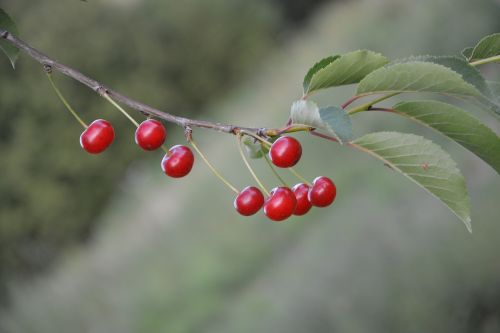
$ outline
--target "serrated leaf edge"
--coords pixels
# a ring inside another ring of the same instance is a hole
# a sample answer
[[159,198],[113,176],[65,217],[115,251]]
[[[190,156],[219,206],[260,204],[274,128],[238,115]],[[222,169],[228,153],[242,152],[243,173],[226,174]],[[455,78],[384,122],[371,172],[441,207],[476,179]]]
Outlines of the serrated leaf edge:
[[[336,60],[342,56],[340,55],[332,55],[322,59],[317,62],[309,69],[304,78],[303,83],[303,91],[305,95],[307,93],[312,79],[316,73]],[[322,63],[325,62],[324,66]]]
[[[418,61],[410,61],[412,62],[396,63],[392,63],[386,66],[377,69],[369,74],[358,83],[358,89],[362,85],[363,81],[369,79],[370,75],[375,75],[377,71],[391,68],[393,66],[403,64],[430,64],[441,67],[452,72],[457,75],[463,80],[464,84],[468,86],[475,91],[478,95],[463,95],[459,94],[449,93],[449,95],[456,96],[465,96],[478,97],[483,95],[478,89],[463,79],[462,75],[456,72],[448,67],[438,64],[432,62]],[[416,90],[406,90],[381,90],[366,92],[361,92],[357,91],[357,94],[368,93],[392,93],[396,92],[400,93],[407,92],[414,92],[418,93],[422,92],[426,92],[435,93],[430,91]],[[448,95],[448,92],[434,92],[439,94]]]
[[[363,136],[352,141],[348,143],[357,149],[362,151],[380,160],[392,169],[397,171],[434,197],[445,204],[451,212],[463,222],[469,232],[472,233],[471,218],[469,214],[465,219],[458,215],[454,210],[449,207],[445,201],[437,196],[404,172],[395,165],[388,160],[372,151],[362,146],[355,143],[355,141],[365,137]],[[453,164],[454,171],[458,172],[464,179],[462,174],[458,168],[456,163],[447,152],[443,150],[440,146],[429,140],[421,136],[416,135],[407,133],[402,133],[387,131],[380,132],[374,132],[380,134],[401,134],[408,135],[420,138],[424,140],[433,144],[449,157]],[[467,199],[469,208],[470,206],[470,199],[468,194],[467,187],[465,187],[465,192]]]
[[493,134],[498,136],[493,130],[478,119],[469,113],[462,109],[454,105],[438,101],[432,100],[412,100],[410,101],[402,101],[394,105],[392,109],[398,114],[412,120],[445,136],[471,152],[493,168],[498,173],[497,168],[484,160],[481,156],[477,155],[476,153],[465,146],[455,139],[447,135],[447,133],[439,130],[433,127],[429,124],[413,116],[411,116],[406,113],[399,111],[398,107],[405,104],[410,103],[420,102],[425,103],[430,102],[443,104],[449,107],[455,108],[461,111],[471,118],[478,122],[478,124],[484,127]]
[[500,33],[495,33],[485,36],[479,40],[479,42],[474,46],[469,60],[475,60],[484,59],[482,58],[475,58],[473,57],[476,50],[480,45],[482,43],[488,39],[498,35],[500,38]]
[[[376,69],[365,76],[365,77],[369,75],[378,69],[385,66],[389,61],[383,54],[366,49],[361,49],[353,51],[341,55],[327,65],[315,72],[311,77],[309,81],[308,90],[304,93],[308,94],[313,92],[309,90],[310,86],[310,84],[316,75],[318,75],[322,72],[327,70],[329,66],[333,66],[334,63],[338,61],[343,57],[358,52],[364,52],[379,56],[386,59],[388,61],[384,65]],[[319,88],[321,89],[316,89],[318,90],[323,89],[325,88]]]

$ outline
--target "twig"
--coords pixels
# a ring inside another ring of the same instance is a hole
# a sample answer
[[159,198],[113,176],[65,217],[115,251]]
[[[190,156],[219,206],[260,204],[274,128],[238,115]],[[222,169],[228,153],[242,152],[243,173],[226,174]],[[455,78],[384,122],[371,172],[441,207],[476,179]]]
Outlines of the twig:
[[174,115],[157,109],[123,95],[107,87],[102,83],[91,78],[78,71],[55,60],[41,52],[22,40],[3,29],[0,29],[0,37],[18,48],[45,67],[50,67],[51,69],[82,83],[103,97],[108,96],[115,101],[123,104],[146,115],[157,117],[171,123],[173,123],[184,128],[188,126],[193,127],[205,128],[214,130],[225,133],[236,134],[238,129],[254,133],[260,132],[267,133],[267,131],[274,133],[277,129],[252,128],[214,122],[192,119]]

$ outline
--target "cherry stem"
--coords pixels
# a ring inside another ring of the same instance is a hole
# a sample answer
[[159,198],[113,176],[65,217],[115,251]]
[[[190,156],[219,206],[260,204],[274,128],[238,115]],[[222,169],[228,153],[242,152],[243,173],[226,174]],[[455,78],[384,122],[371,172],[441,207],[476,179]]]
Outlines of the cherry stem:
[[161,148],[167,155],[169,152],[168,148],[163,145],[162,144]]
[[200,156],[204,162],[214,174],[215,175],[229,188],[238,195],[239,191],[232,184],[219,173],[208,160],[198,147],[197,145],[192,138],[191,136],[188,141],[189,141],[192,146]]
[[290,124],[292,123],[285,125],[286,126],[276,131],[270,130],[268,130],[267,133],[268,135],[277,136],[281,135],[285,133],[301,132],[306,131],[311,131],[315,128],[309,125],[301,124]]
[[237,134],[238,146],[239,151],[242,158],[246,166],[253,177],[257,183],[264,193],[268,196],[270,195],[269,192],[262,183],[253,170],[248,161],[242,148],[242,142],[241,137],[242,139],[242,134],[241,132]]
[[53,81],[51,73],[47,73],[47,75],[49,82],[59,98],[65,106],[75,118],[84,128],[88,128],[88,126],[78,115],[70,105],[64,97]]
[[281,177],[272,164],[267,155],[268,154],[263,154],[263,156],[268,165],[272,171],[273,173],[276,177],[285,187],[289,187],[282,177]]
[[[242,130],[241,130],[238,135],[245,134],[254,138],[269,146],[273,145],[268,141],[256,134]],[[314,131],[314,129],[309,126],[307,127],[309,127],[308,131],[313,135],[338,142],[335,138],[324,135],[320,133]],[[306,184],[310,186],[312,185],[302,176],[295,170],[292,168],[288,168],[297,178]],[[276,173],[275,174],[280,180],[284,185],[288,187],[284,181],[279,176],[271,165],[272,170]],[[267,162],[270,163],[267,158],[267,156],[263,156],[265,157]],[[246,162],[246,160],[243,154],[244,161],[245,160]],[[299,125],[302,126],[308,126],[306,125]]]
[[272,147],[272,143],[271,143],[260,136],[254,133],[243,130],[241,130],[237,133],[242,134],[244,134],[254,138],[260,141],[270,147],[271,145]]
[[139,123],[133,118],[117,103],[106,93],[103,93],[102,96],[123,114],[137,127],[139,127]]
[[308,181],[299,173],[293,168],[288,168],[290,172],[296,176],[299,180],[311,187],[312,186],[310,182]]
[[[105,93],[101,95],[115,107],[123,114],[137,127],[139,127],[139,123],[133,118],[132,118],[128,112],[127,112],[117,103],[106,93]],[[168,154],[169,151],[168,148],[163,145],[162,144],[161,148],[164,152]],[[148,119],[150,118],[149,116]]]

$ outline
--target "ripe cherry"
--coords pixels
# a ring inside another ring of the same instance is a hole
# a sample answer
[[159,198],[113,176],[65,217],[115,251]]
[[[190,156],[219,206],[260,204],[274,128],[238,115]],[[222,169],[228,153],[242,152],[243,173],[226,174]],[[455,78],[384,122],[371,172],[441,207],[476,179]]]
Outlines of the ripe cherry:
[[297,205],[297,201],[295,196],[291,189],[284,187],[279,187],[272,190],[269,197],[264,204],[264,212],[267,217],[274,221],[281,221],[286,219],[292,215]]
[[162,170],[169,176],[174,178],[178,178],[186,176],[191,170],[193,166],[194,162],[194,156],[192,152],[188,147],[181,145],[176,145],[169,149],[168,153],[163,157],[161,164]]
[[263,195],[261,191],[257,188],[252,186],[248,186],[241,191],[237,196],[234,201],[234,207],[236,208],[237,212],[244,216],[248,216],[252,215],[256,213],[261,209],[263,205],[265,200]]
[[271,147],[269,152],[269,156],[274,165],[278,166],[276,167],[286,168],[294,166],[300,159],[302,154],[302,150],[301,145],[295,138],[288,136],[283,136],[274,142]]
[[83,132],[80,137],[80,143],[83,149],[89,153],[93,154],[97,154],[102,152],[113,142],[115,135],[114,130],[112,126],[108,121],[101,119],[97,119],[92,122]]
[[313,206],[321,207],[325,207],[331,204],[334,200],[336,196],[336,187],[332,180],[326,177],[322,176],[316,178],[313,182],[313,187],[309,190],[308,197]]
[[312,206],[311,202],[309,200],[308,195],[310,188],[307,184],[301,183],[299,183],[292,188],[292,192],[293,191],[297,201],[297,205],[293,214],[299,216],[306,214],[311,208]]
[[164,142],[166,138],[166,132],[165,128],[162,123],[157,120],[153,119],[148,119],[141,123],[138,127],[135,133],[135,140],[138,145],[145,150],[151,151],[156,149],[160,147]]

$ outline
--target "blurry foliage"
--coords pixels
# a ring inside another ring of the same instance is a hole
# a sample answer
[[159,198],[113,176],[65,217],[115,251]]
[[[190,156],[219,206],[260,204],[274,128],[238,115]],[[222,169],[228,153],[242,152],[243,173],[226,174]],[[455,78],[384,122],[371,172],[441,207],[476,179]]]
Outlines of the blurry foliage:
[[[13,1],[1,5],[16,21],[22,37],[56,59],[73,66],[125,94],[178,115],[195,116],[203,107],[224,95],[273,48],[286,24],[278,5],[288,6],[278,1],[214,0],[158,1],[95,1],[87,2],[62,1]],[[86,88],[59,75],[54,77],[69,100],[87,122],[97,118],[104,118],[113,122],[117,133],[116,141],[108,152],[97,157],[85,154],[78,144],[81,128],[63,107],[51,89],[40,66],[23,55],[14,72],[3,55],[0,59],[0,215],[0,281],[5,274],[26,273],[42,268],[61,250],[62,246],[87,237],[92,230],[95,217],[106,204],[110,194],[132,160],[152,156],[156,153],[146,155],[134,145],[132,126],[104,101]],[[306,14],[294,13],[293,18]]]
[[286,0],[271,0],[280,6],[282,14],[288,20],[296,22],[302,22],[315,10],[317,6],[328,2],[332,2],[332,0],[292,0],[294,1]]

